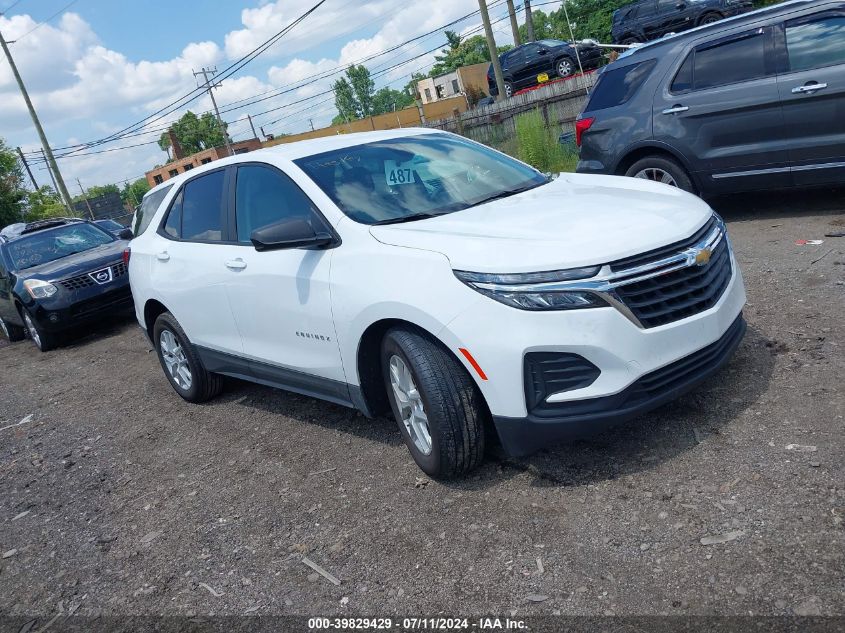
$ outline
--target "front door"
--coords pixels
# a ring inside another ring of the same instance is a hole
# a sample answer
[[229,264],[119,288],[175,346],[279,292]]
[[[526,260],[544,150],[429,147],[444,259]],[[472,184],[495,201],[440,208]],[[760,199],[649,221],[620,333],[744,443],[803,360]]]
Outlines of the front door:
[[845,9],[824,11],[787,22],[783,25],[782,41],[785,46],[784,67],[778,77],[778,83],[785,121],[784,130],[788,139],[793,178],[796,185],[809,185],[845,182]]
[[324,398],[347,401],[348,394],[332,317],[330,286],[330,267],[334,250],[311,250],[298,248],[257,251],[250,241],[251,231],[289,218],[303,217],[321,230],[328,230],[328,226],[311,201],[288,176],[275,167],[260,162],[238,165],[235,200],[238,269],[230,271],[226,286],[244,346],[244,354],[252,363],[253,374],[261,380],[283,385],[295,391],[318,394]]
[[758,28],[751,31],[717,39],[700,45],[690,52],[675,74],[654,97],[654,137],[676,148],[689,159],[699,179],[710,192],[754,189],[788,185],[790,179],[787,148],[783,135],[783,119],[774,62],[767,53],[771,46],[771,29]]

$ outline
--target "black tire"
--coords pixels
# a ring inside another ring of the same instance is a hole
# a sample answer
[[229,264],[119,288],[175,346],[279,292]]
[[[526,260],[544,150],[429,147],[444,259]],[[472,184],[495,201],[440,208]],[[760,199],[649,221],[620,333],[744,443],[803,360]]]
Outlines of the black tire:
[[628,45],[638,43],[642,42],[641,41],[640,39],[634,36],[629,36],[621,40],[620,44],[624,45]]
[[[674,185],[672,185],[691,193],[696,193],[692,180],[684,168],[675,159],[660,155],[652,155],[639,160],[629,167],[625,175],[631,177],[637,177],[637,174],[649,170],[660,170],[670,176],[674,181]],[[650,179],[658,181],[655,177]]]
[[21,308],[21,314],[25,323],[27,332],[32,341],[41,352],[46,352],[52,350],[60,344],[61,340],[57,334],[51,333],[38,326],[37,322],[26,308]]
[[10,342],[16,342],[24,339],[26,335],[26,329],[22,327],[7,322],[0,318],[0,332],[7,337]]
[[[577,65],[575,61],[568,57],[564,57],[555,61],[555,71],[558,77],[565,78],[575,74]],[[561,67],[568,64],[565,69]],[[568,68],[568,73],[566,69],[566,68]]]
[[504,82],[505,92],[504,97],[509,99],[512,95],[513,97],[514,89],[513,84],[510,82],[506,81]]
[[[465,369],[452,354],[426,335],[414,329],[398,327],[388,331],[383,339],[381,354],[384,381],[393,413],[403,438],[418,466],[427,474],[434,477],[449,478],[464,474],[475,468],[483,461],[485,441],[484,422],[488,414],[482,395]],[[416,445],[404,423],[397,402],[397,397],[391,385],[391,361],[396,355],[409,369],[427,417],[431,448],[427,454]]]
[[[207,371],[195,351],[183,329],[175,318],[168,312],[164,312],[156,319],[153,329],[153,344],[165,375],[173,388],[182,398],[189,402],[200,403],[212,399],[220,393],[223,387],[223,376]],[[186,386],[179,384],[169,370],[162,347],[162,336],[163,332],[170,332],[180,347],[191,378],[190,383]]]
[[711,12],[703,15],[700,19],[698,24],[701,25],[711,24],[719,21],[723,19],[723,16],[720,14],[715,12]]

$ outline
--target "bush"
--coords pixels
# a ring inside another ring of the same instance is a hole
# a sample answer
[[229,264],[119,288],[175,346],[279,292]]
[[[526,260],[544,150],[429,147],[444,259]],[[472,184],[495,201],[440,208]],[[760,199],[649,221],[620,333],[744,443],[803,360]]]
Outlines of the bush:
[[544,172],[574,171],[577,155],[561,146],[559,142],[559,134],[555,127],[547,126],[539,109],[516,116],[515,122],[516,130],[516,152],[519,159]]

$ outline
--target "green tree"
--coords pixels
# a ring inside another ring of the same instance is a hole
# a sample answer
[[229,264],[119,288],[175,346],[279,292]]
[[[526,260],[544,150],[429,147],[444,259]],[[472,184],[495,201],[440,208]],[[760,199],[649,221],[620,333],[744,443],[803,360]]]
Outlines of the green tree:
[[[189,110],[177,121],[170,128],[174,134],[185,155],[189,155],[206,149],[225,145],[225,139],[219,128],[216,117],[208,112],[204,113],[199,117]],[[165,151],[172,145],[168,133],[163,133],[158,142],[161,149]],[[224,121],[224,128],[229,127]]]
[[22,168],[15,151],[7,146],[4,140],[0,138],[0,228],[13,223],[21,221],[23,210],[22,203],[26,195],[23,185],[23,175]]
[[354,91],[350,83],[346,77],[341,77],[333,84],[333,88],[335,97],[335,105],[339,113],[332,122],[335,124],[354,120],[358,118],[358,106]]
[[114,184],[110,184],[101,186],[97,185],[89,187],[86,192],[86,196],[80,194],[73,197],[73,202],[78,202],[83,200],[87,197],[89,199],[112,193],[120,193],[118,186]]
[[387,87],[383,87],[375,93],[373,97],[372,114],[375,115],[386,113],[395,110],[400,110],[413,104],[415,100],[406,92],[393,89]]
[[353,90],[358,107],[359,119],[373,114],[373,98],[375,89],[374,82],[371,78],[369,70],[363,65],[352,65],[347,69],[346,74]]
[[32,221],[55,217],[62,217],[67,215],[67,211],[58,195],[52,187],[45,185],[34,191],[27,192],[25,207],[25,217],[26,221]]
[[429,76],[434,77],[453,71],[457,68],[483,62],[490,62],[490,57],[486,39],[480,35],[473,36],[463,40],[455,32],[445,31],[448,47],[441,50],[441,54],[435,56],[436,63],[431,70]]
[[120,193],[122,201],[125,205],[127,204],[134,208],[140,204],[143,197],[150,188],[146,178],[141,178],[131,183],[126,183]]

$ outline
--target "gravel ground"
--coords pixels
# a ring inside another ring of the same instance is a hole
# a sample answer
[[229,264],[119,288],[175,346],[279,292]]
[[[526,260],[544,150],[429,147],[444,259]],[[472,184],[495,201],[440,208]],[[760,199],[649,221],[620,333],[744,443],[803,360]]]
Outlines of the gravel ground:
[[[45,355],[26,342],[0,348],[0,427],[29,420],[0,432],[0,615],[53,614],[62,606],[81,614],[484,614],[822,614],[845,614],[845,473],[843,469],[845,238],[824,238],[824,233],[844,229],[843,192],[739,197],[713,205],[725,215],[748,288],[748,334],[728,367],[693,393],[616,431],[517,461],[493,456],[466,480],[441,483],[424,479],[401,442],[393,420],[368,420],[341,407],[232,380],[221,399],[199,406],[182,402],[165,381],[154,355],[134,323],[122,322]],[[337,587],[301,562],[303,554],[341,580]],[[822,245],[795,245],[800,238],[825,240]]]

